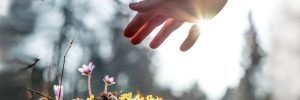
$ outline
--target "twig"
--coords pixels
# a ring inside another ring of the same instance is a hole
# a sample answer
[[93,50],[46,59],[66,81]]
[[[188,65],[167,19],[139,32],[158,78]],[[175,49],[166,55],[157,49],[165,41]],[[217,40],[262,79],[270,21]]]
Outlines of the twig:
[[54,100],[52,98],[45,95],[39,92],[32,89],[27,88],[27,91],[29,91],[33,93],[35,93],[46,98],[50,100]]
[[64,68],[65,66],[66,55],[67,55],[69,51],[72,46],[74,40],[74,36],[64,56],[63,62],[62,73],[59,86],[60,86],[59,93],[58,100],[60,100],[61,91],[61,87],[63,82]]
[[35,58],[34,61],[35,62],[31,64],[21,70],[20,72],[25,71],[33,67],[37,64],[40,59],[39,58]]

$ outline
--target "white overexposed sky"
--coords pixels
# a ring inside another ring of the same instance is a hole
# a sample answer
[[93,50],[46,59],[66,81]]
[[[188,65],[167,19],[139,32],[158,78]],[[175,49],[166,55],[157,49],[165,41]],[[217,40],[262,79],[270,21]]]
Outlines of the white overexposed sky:
[[[181,44],[186,37],[191,24],[186,24],[182,27],[171,34],[165,42],[157,49],[153,51],[157,52],[153,62],[154,65],[158,66],[156,77],[159,84],[164,87],[171,87],[175,92],[185,90],[189,88],[194,82],[198,82],[202,90],[208,95],[209,99],[220,99],[224,94],[228,87],[236,87],[239,83],[240,78],[242,77],[244,73],[240,65],[242,50],[244,42],[244,37],[243,36],[245,32],[249,27],[248,20],[248,14],[251,9],[253,13],[254,22],[259,32],[264,33],[259,35],[262,39],[262,43],[267,50],[268,46],[267,36],[268,37],[267,13],[270,5],[266,5],[269,0],[229,0],[227,4],[221,12],[212,20],[200,23],[201,26],[202,24],[200,37],[193,47],[188,52],[181,52],[179,48]],[[158,28],[150,34],[152,36],[147,38],[143,45],[149,47],[148,45],[152,38],[160,30]]]
[[10,1],[11,0],[0,0],[0,16],[5,16],[7,13],[7,11],[9,7],[8,8]]

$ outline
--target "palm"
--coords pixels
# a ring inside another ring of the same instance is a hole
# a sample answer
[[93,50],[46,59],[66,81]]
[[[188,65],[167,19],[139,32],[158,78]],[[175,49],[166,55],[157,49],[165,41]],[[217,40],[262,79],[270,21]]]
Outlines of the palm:
[[[131,3],[130,6],[131,9],[138,11],[138,13],[129,24],[125,30],[124,35],[131,39],[132,44],[138,44],[142,42],[156,27],[160,25],[164,22],[166,22],[162,29],[158,33],[154,38],[150,44],[150,48],[156,48],[161,45],[170,34],[175,30],[181,26],[184,22],[188,22],[195,23],[200,19],[206,18],[210,18],[214,16],[222,9],[226,2],[226,0],[146,0],[136,3]],[[180,48],[183,52],[191,48],[197,39],[199,35],[199,30],[195,24],[191,29],[187,38],[183,43]]]

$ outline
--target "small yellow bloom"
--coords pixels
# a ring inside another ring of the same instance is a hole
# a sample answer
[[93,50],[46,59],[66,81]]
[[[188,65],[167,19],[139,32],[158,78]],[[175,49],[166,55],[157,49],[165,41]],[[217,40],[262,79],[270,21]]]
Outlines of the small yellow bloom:
[[152,95],[147,95],[146,98],[146,100],[163,100],[163,99],[157,96],[156,97],[155,99]]
[[135,97],[135,100],[144,100],[145,98],[139,94],[138,93]]
[[147,95],[146,98],[146,100],[154,100],[153,96],[151,95]]
[[95,100],[94,95],[92,95],[88,97],[87,98],[86,100]]
[[126,94],[122,94],[119,98],[119,100],[131,100],[132,96],[132,92]]
[[84,100],[77,97],[76,99],[72,99],[75,100]]
[[164,100],[162,98],[158,97],[158,96],[154,98],[152,95],[148,95],[145,97],[141,96],[143,95],[137,94],[133,99],[132,97],[132,93],[130,92],[131,93],[123,94],[119,97],[119,100]]

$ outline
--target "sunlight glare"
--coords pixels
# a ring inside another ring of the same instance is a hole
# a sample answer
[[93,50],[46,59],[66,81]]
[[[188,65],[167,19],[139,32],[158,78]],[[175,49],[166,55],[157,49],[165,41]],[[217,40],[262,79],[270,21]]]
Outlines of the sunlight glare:
[[[243,72],[240,66],[240,61],[242,46],[243,34],[247,28],[247,18],[248,12],[246,4],[241,1],[235,0],[229,2],[221,12],[213,19],[209,21],[204,20],[197,22],[200,26],[200,35],[194,46],[189,50],[185,52],[181,52],[179,48],[181,44],[187,36],[190,29],[192,25],[191,23],[186,23],[181,27],[173,32],[162,45],[158,48],[154,50],[156,55],[153,61],[154,65],[158,66],[156,72],[156,76],[157,82],[160,86],[164,87],[168,87],[172,89],[175,95],[180,95],[181,91],[189,89],[191,85],[195,83],[199,83],[201,89],[206,93],[209,98],[214,100],[219,99],[223,96],[226,91],[227,87],[236,87],[238,84],[240,79],[243,75]],[[149,47],[148,45],[152,38],[154,37],[161,27],[161,26],[153,31],[150,36],[146,39],[147,41],[143,43],[144,46]]]

